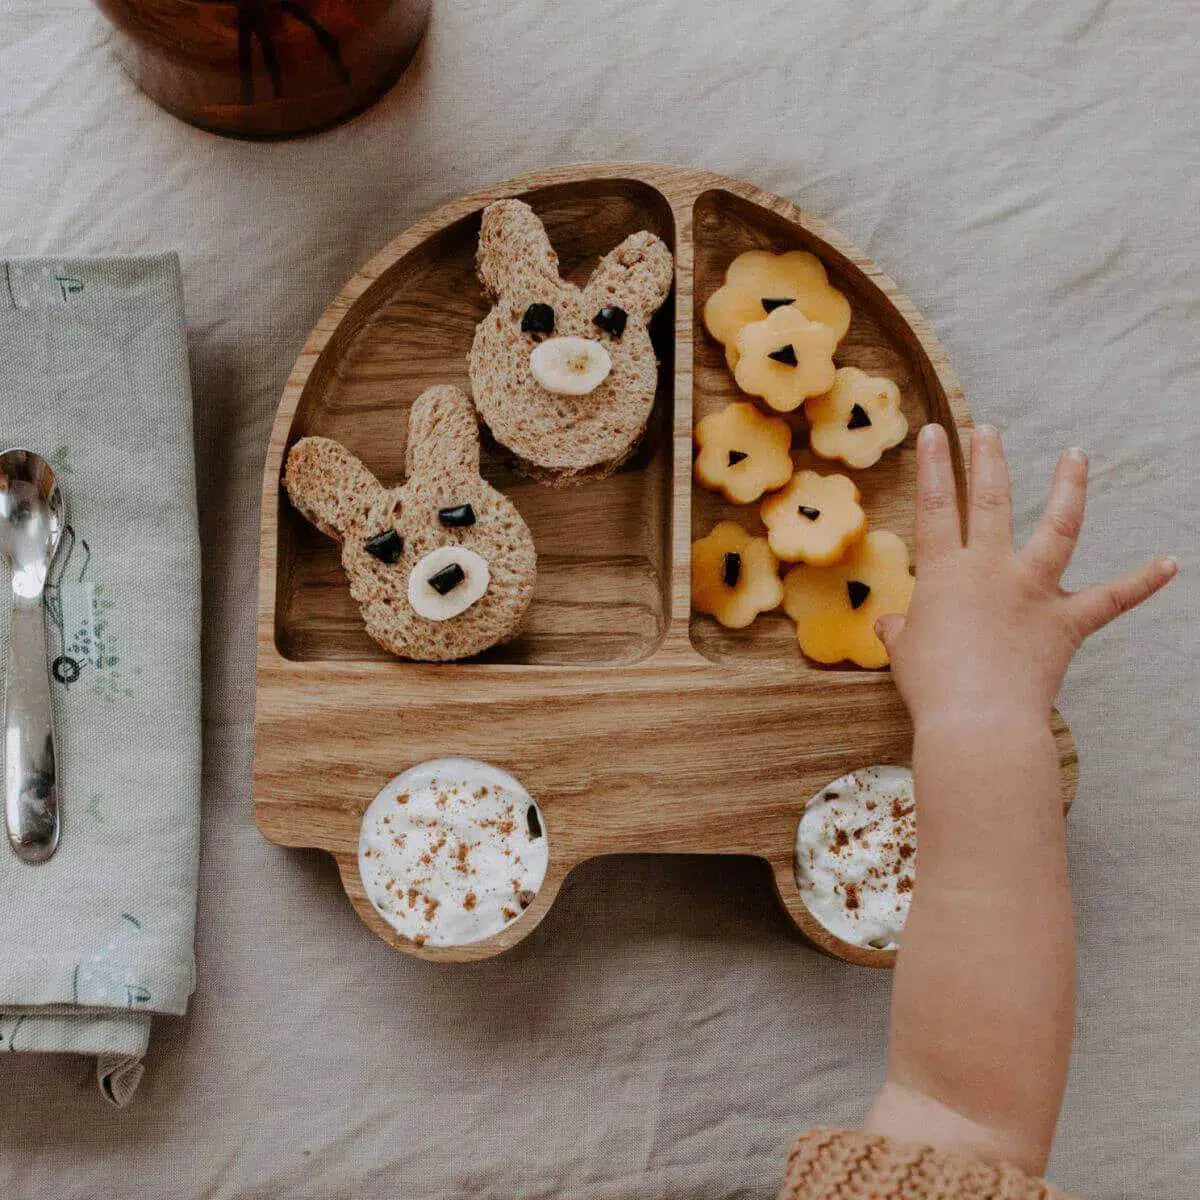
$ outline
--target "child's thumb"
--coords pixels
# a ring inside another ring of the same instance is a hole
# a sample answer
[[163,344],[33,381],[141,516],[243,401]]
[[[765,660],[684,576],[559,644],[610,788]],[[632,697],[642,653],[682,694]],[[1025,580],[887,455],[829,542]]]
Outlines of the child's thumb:
[[890,614],[879,618],[875,624],[875,633],[890,652],[905,626],[905,616],[898,614]]

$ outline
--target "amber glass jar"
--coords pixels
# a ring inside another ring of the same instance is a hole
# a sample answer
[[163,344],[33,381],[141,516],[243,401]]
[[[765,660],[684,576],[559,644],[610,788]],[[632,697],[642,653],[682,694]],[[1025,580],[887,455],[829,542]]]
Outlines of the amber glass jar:
[[392,84],[413,57],[428,23],[431,0],[95,0],[119,32],[119,54],[136,83],[159,104],[184,120],[218,133],[255,138],[289,137],[318,130],[350,117],[372,103]]

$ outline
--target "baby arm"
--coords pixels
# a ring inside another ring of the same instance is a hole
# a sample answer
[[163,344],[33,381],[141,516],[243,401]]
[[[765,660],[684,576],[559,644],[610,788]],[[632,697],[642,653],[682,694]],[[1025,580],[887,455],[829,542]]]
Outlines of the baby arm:
[[1047,507],[1028,543],[1018,552],[1012,546],[1010,484],[998,433],[981,427],[972,438],[968,532],[963,545],[947,436],[939,426],[926,426],[918,441],[916,562],[918,581],[907,618],[883,618],[879,631],[890,651],[894,677],[913,719],[918,832],[917,882],[894,977],[888,1074],[867,1123],[870,1131],[1015,1164],[1036,1175],[1045,1167],[1061,1102],[1072,1042],[1075,962],[1058,760],[1049,722],[1051,705],[1072,656],[1086,637],[1152,595],[1175,575],[1174,559],[1159,558],[1115,581],[1069,595],[1059,585],[1083,521],[1088,463],[1082,451],[1069,450],[1059,462]]

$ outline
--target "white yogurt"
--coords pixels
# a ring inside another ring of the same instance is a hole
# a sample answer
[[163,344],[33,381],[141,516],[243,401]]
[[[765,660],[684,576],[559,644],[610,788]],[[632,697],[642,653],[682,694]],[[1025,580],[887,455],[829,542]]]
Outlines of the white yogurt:
[[394,778],[379,793],[362,818],[357,861],[365,889],[374,907],[398,933],[420,945],[449,946],[475,942],[493,935],[518,918],[541,888],[548,865],[548,837],[539,810],[521,784],[505,771],[474,759],[455,758],[426,761]]
[[809,801],[796,828],[795,869],[798,887],[807,909],[828,932],[855,946],[888,949],[898,946],[910,905],[916,865],[916,827],[912,771],[906,768],[882,765],[865,768],[837,778]]

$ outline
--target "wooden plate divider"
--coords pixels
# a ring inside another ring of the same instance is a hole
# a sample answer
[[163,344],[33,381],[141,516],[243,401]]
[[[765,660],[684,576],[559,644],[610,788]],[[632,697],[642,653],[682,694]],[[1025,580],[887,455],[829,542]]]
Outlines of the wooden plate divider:
[[[657,165],[602,164],[567,167],[519,178],[450,202],[392,241],[351,279],[312,330],[282,396],[263,473],[253,814],[264,836],[284,846],[321,848],[335,856],[347,894],[367,926],[394,947],[428,959],[465,962],[497,954],[525,938],[545,915],[570,869],[598,855],[630,852],[747,855],[767,861],[784,911],[813,946],[853,963],[889,967],[895,954],[849,946],[828,934],[806,911],[793,874],[794,831],[805,800],[835,777],[865,764],[910,762],[911,725],[888,672],[817,668],[799,655],[790,621],[774,613],[736,634],[690,612],[690,542],[724,517],[759,528],[755,507],[739,508],[691,485],[692,423],[738,395],[721,352],[697,322],[698,309],[737,252],[754,247],[813,250],[851,301],[855,317],[837,361],[888,374],[898,382],[912,431],[902,446],[869,471],[850,472],[862,490],[870,524],[912,538],[915,430],[927,419],[940,420],[950,432],[963,500],[963,445],[972,420],[946,356],[922,316],[885,274],[831,229],[784,199],[709,172]],[[612,478],[563,492],[542,488],[512,473],[494,448],[484,456],[484,474],[513,498],[530,524],[539,552],[539,581],[527,629],[517,641],[464,664],[420,664],[393,660],[366,637],[341,571],[337,548],[291,511],[278,482],[289,445],[308,433],[339,438],[388,484],[401,477],[408,407],[425,386],[466,382],[466,358],[475,324],[488,309],[472,268],[480,212],[492,199],[518,195],[544,218],[566,276],[582,281],[599,256],[635,229],[648,228],[665,238],[676,256],[676,290],[651,327],[661,365],[655,412],[644,445],[631,463]],[[551,859],[543,889],[519,920],[487,941],[454,948],[421,947],[397,935],[365,897],[356,861],[360,816],[387,780],[419,761],[452,754],[481,758],[517,775],[544,811]],[[1074,794],[1077,761],[1069,731],[1055,715],[1065,804]],[[812,462],[802,435],[797,464]]]

